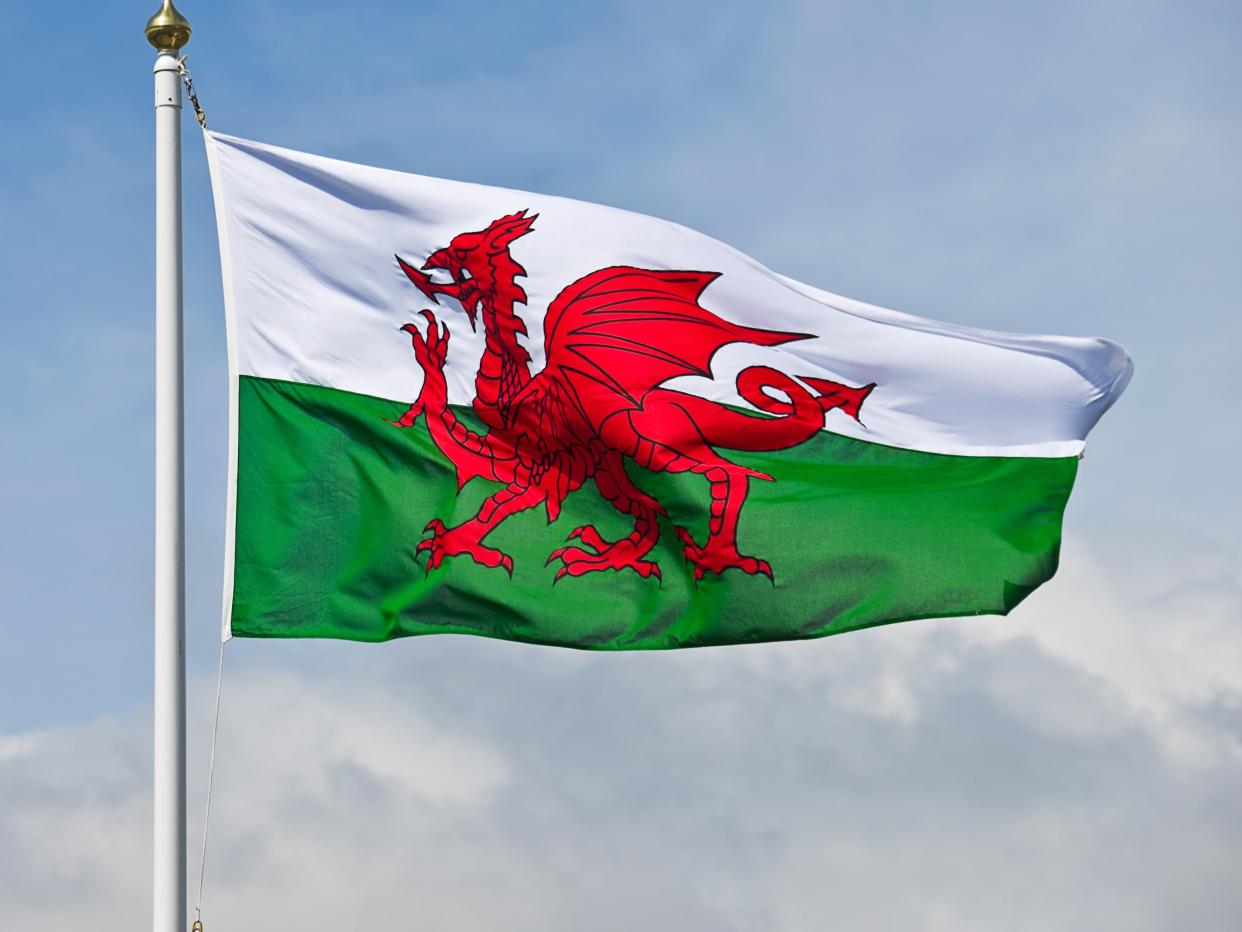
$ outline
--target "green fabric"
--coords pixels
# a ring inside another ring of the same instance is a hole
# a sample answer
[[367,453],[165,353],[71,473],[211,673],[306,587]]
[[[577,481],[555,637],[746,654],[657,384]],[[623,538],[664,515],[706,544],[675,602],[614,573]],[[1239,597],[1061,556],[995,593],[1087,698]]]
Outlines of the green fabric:
[[[654,649],[815,637],[914,618],[1007,612],[1056,571],[1063,511],[1077,470],[1077,458],[979,458],[918,453],[823,433],[795,450],[764,454],[725,452],[731,460],[775,476],[777,482],[754,481],[739,524],[739,549],[771,561],[776,583],[734,570],[694,583],[671,524],[682,524],[704,540],[709,499],[707,483],[700,476],[652,474],[631,465],[632,479],[662,502],[671,516],[651,557],[662,566],[663,583],[625,570],[552,581],[557,566],[544,566],[547,557],[577,525],[594,524],[605,538],[623,538],[633,527],[588,485],[569,497],[558,520],[549,527],[542,507],[513,516],[486,539],[515,559],[514,577],[458,557],[426,576],[413,555],[427,521],[438,516],[450,527],[471,517],[497,484],[475,479],[458,496],[452,466],[435,448],[422,422],[408,430],[391,425],[407,404],[313,386],[243,377],[239,389],[239,442],[233,635],[255,637],[330,637],[375,641],[403,636],[454,632],[589,649]],[[468,410],[457,411],[464,423],[479,427]]]

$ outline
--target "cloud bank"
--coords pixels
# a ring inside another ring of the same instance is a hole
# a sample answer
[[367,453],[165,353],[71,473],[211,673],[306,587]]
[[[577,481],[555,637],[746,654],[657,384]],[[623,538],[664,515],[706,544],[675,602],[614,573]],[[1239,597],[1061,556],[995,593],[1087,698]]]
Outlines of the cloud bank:
[[[1012,617],[911,623],[813,642],[658,654],[593,655],[452,637],[411,640],[381,648],[341,644],[291,645],[236,641],[229,645],[206,895],[207,928],[450,928],[464,930],[817,930],[827,928],[1228,930],[1242,922],[1238,785],[1242,778],[1242,637],[1238,577],[1180,568],[1178,585],[1155,595],[1072,540],[1067,571]],[[148,922],[149,721],[140,717],[0,737],[0,896],[8,926],[34,932],[78,926],[122,930]],[[193,748],[204,750],[212,683],[195,682]],[[192,839],[197,839],[206,760],[195,759]]]

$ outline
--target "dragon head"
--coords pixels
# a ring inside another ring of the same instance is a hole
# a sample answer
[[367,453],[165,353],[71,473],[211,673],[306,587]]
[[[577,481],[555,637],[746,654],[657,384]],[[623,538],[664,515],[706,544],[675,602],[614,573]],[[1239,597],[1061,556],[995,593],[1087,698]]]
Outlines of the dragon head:
[[[506,287],[512,288],[514,279],[526,272],[509,254],[509,244],[533,229],[533,222],[538,217],[523,210],[494,221],[481,231],[464,233],[455,236],[447,246],[436,250],[429,255],[420,270],[396,256],[401,269],[423,294],[437,303],[441,294],[457,299],[469,317],[472,328],[476,326],[477,315],[485,299]],[[432,271],[446,272],[450,281],[434,281],[428,273]]]

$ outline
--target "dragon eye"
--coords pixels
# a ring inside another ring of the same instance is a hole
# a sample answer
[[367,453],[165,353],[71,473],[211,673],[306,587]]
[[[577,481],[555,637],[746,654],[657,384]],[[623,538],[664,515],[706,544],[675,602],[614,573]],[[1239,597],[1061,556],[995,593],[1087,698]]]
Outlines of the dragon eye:
[[458,248],[454,250],[455,256],[460,260],[464,260],[467,255],[467,250]]

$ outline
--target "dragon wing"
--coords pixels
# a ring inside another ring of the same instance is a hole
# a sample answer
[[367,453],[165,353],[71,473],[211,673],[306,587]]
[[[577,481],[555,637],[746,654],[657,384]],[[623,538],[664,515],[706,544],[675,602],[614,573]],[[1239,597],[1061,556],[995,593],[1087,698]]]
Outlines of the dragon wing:
[[683,375],[711,376],[710,362],[720,347],[738,342],[774,347],[809,335],[746,327],[728,322],[700,305],[699,296],[720,273],[642,269],[620,266],[595,271],[564,289],[550,305],[545,322],[546,372],[571,390],[582,410],[594,424],[618,410],[639,408],[645,394],[668,380]]

